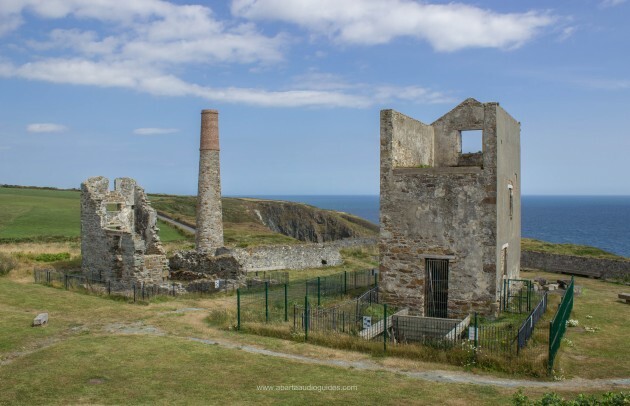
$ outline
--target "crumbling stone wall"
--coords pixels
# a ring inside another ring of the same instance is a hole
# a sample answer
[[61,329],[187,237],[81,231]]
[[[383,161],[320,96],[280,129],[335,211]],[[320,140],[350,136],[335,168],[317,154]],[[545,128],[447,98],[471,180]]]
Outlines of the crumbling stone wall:
[[114,190],[109,191],[109,180],[103,177],[92,177],[81,184],[81,235],[82,271],[87,276],[128,286],[134,283],[160,284],[168,275],[168,261],[158,235],[156,211],[149,204],[143,189],[139,187],[132,178],[117,178],[114,183]]
[[[382,278],[380,286],[386,302],[410,308],[413,313],[425,314],[427,259],[448,260],[448,316],[460,316],[473,310],[489,314],[495,311],[503,277],[514,278],[518,277],[520,253],[520,125],[495,103],[481,103],[473,99],[468,99],[429,126],[393,110],[381,111],[381,158],[380,267]],[[482,130],[483,152],[479,154],[462,155],[462,132],[466,130]],[[504,250],[509,249],[505,266],[499,266]],[[511,213],[508,190],[508,183],[512,188]]]
[[234,256],[241,265],[245,271],[264,271],[286,269],[298,269],[315,268],[340,265],[342,261],[338,246],[326,244],[306,244],[267,246],[248,248],[236,248],[231,251]]
[[541,252],[523,251],[521,254],[521,269],[527,269],[542,270],[547,272],[562,273],[586,276],[605,279],[621,279],[630,277],[630,260],[621,260],[605,259],[564,255]]

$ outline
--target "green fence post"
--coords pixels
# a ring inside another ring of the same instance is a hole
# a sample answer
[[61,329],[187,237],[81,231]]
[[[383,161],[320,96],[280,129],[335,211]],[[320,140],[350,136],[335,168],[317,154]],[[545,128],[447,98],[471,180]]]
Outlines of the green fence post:
[[503,311],[505,311],[507,306],[507,298],[509,286],[509,283],[507,279],[503,279]]
[[240,330],[241,326],[241,301],[240,288],[237,288],[236,292],[237,294],[237,330]]
[[268,282],[265,282],[265,310],[266,322],[270,321],[269,320],[269,316],[268,293]]
[[319,275],[317,278],[317,302],[318,308],[321,304],[321,292],[320,287],[321,281]]
[[308,339],[309,318],[308,316],[309,314],[308,303],[308,295],[306,295],[305,298],[304,315],[303,320],[304,320],[305,340],[306,342]]
[[551,374],[553,367],[553,351],[552,347],[553,345],[554,327],[553,320],[549,322],[549,338],[548,359],[548,375],[552,375]]
[[347,292],[347,271],[344,271],[344,294],[348,293]]
[[528,281],[527,301],[528,311],[529,313],[531,310],[531,302],[532,282],[530,281]]
[[478,340],[478,325],[477,312],[475,312],[474,315],[474,329],[475,327],[474,334],[474,347],[475,359],[477,354]]
[[288,320],[288,286],[285,282],[284,289],[284,299],[285,321],[286,323]]
[[383,305],[384,313],[384,320],[383,318],[384,324],[384,335],[383,333],[384,341],[383,343],[384,347],[384,352],[386,352],[387,348],[387,304],[385,304]]

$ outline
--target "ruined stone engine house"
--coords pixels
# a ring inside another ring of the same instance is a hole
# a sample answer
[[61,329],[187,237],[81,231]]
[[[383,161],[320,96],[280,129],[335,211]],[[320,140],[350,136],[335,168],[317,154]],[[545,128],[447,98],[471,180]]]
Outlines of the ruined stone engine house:
[[109,180],[103,177],[91,177],[81,185],[81,233],[82,269],[84,274],[92,279],[98,279],[128,287],[135,283],[160,284],[168,275],[169,270],[167,258],[158,235],[156,211],[150,206],[144,191],[132,178],[117,178],[114,183],[114,190],[109,190]]
[[[520,265],[520,124],[496,103],[481,103],[473,99],[468,99],[429,126],[393,110],[381,110],[381,165],[380,252],[381,288],[386,302],[409,308],[411,312],[430,317],[455,317],[475,311],[487,314],[496,312],[504,278],[518,278]],[[462,153],[462,137],[467,137],[472,130],[482,137],[482,152]]]

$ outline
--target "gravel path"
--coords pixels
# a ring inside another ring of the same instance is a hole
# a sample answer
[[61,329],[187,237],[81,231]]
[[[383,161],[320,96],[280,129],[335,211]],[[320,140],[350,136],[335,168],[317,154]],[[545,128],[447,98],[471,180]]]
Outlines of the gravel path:
[[571,390],[594,389],[602,389],[619,390],[625,388],[630,388],[630,378],[592,379],[592,380],[577,378],[559,381],[538,381],[522,379],[511,379],[477,375],[471,373],[439,370],[419,371],[406,371],[384,366],[371,361],[348,361],[342,360],[320,359],[274,351],[252,346],[237,344],[220,340],[203,339],[192,337],[187,337],[189,340],[206,344],[215,345],[232,349],[239,349],[251,353],[265,355],[295,361],[319,365],[339,367],[357,370],[376,371],[384,371],[402,375],[412,378],[435,382],[486,385],[507,388],[530,387]]
[[157,216],[159,219],[174,226],[184,230],[192,234],[195,234],[196,232],[195,228],[193,228],[189,226],[172,219],[166,217],[158,213]]

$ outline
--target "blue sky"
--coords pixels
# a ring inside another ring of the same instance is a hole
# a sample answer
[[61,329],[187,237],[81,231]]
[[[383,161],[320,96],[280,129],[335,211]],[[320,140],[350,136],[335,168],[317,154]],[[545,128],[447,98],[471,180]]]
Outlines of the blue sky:
[[150,192],[196,194],[200,110],[211,107],[220,111],[222,188],[225,195],[288,194],[378,194],[379,180],[379,109],[393,108],[425,122],[431,122],[470,96],[482,101],[497,101],[521,123],[523,194],[630,194],[628,159],[630,143],[630,0],[428,2],[400,0],[245,0],[196,2],[145,0],[0,0],[0,183],[77,188],[88,176],[133,177]]

